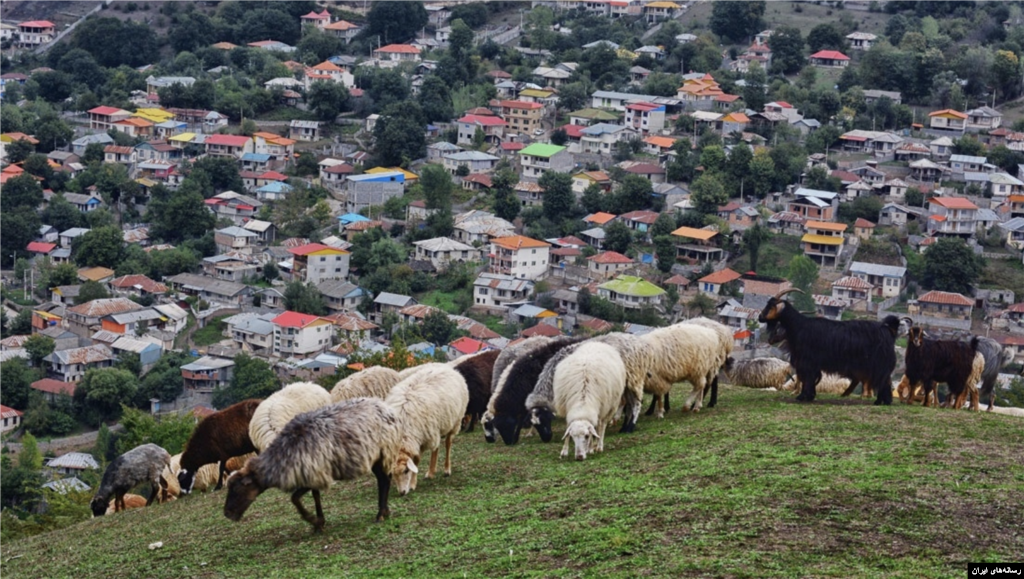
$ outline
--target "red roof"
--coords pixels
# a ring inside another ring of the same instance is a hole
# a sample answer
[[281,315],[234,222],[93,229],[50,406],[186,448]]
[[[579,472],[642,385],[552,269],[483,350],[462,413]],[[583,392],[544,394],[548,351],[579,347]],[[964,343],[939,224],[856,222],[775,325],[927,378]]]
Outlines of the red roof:
[[726,268],[712,273],[698,280],[700,282],[704,282],[714,284],[724,284],[739,279],[742,275],[729,268]]
[[844,54],[838,51],[826,50],[822,50],[810,56],[810,58],[822,59],[829,60],[850,60],[850,58]]
[[690,280],[684,276],[677,274],[664,281],[664,284],[673,285],[681,285],[685,286],[690,284]]
[[581,247],[587,245],[587,243],[581,239],[575,236],[570,235],[556,240],[556,243],[563,246],[577,246]]
[[793,108],[793,106],[789,103],[785,101],[775,101],[775,104],[779,105],[782,108]]
[[219,145],[235,147],[244,147],[249,139],[248,137],[222,134],[215,134],[207,137],[205,143],[209,145]]
[[376,52],[389,53],[395,53],[418,54],[420,53],[420,49],[414,46],[403,44],[389,44],[376,50]]
[[470,174],[463,178],[463,182],[477,183],[485,187],[489,188],[493,186],[491,178],[487,174]]
[[463,354],[474,354],[489,347],[484,343],[469,337],[464,336],[450,343],[450,346],[454,349]]
[[299,256],[308,255],[315,252],[325,250],[336,251],[342,253],[349,253],[343,250],[318,243],[311,243],[287,249],[291,254]]
[[6,406],[0,404],[0,418],[6,419],[8,418],[19,417],[23,415],[22,412]]
[[287,176],[281,173],[274,171],[268,171],[258,176],[259,179],[264,179],[278,181],[283,181],[287,180]]
[[649,163],[639,163],[626,168],[625,169],[626,172],[637,174],[663,174],[667,172],[663,167]]
[[606,251],[587,258],[590,261],[600,264],[628,264],[633,263],[633,260],[627,256],[613,251]]
[[36,253],[47,254],[55,249],[57,245],[52,243],[36,242],[30,242],[26,248],[28,252]]
[[489,116],[466,114],[456,122],[474,124],[485,126],[506,126],[506,122],[499,117],[495,116]]
[[948,209],[971,209],[975,210],[979,208],[968,199],[960,197],[932,197],[928,202],[936,204]]
[[860,228],[873,228],[877,225],[867,220],[862,218],[857,218],[854,224],[855,227]]
[[166,293],[169,289],[163,284],[155,281],[144,275],[138,274],[133,275],[126,275],[113,280],[109,283],[113,287],[126,289],[138,286],[145,291],[149,293]]
[[967,306],[973,306],[973,301],[958,293],[945,292],[933,290],[918,298],[918,302],[924,302],[950,305]]
[[328,167],[323,170],[325,173],[336,174],[349,174],[354,172],[354,167],[346,163],[342,163]]
[[277,326],[302,328],[317,320],[322,319],[318,316],[291,311],[286,311],[270,321]]
[[89,114],[105,115],[107,116],[115,114],[123,110],[115,107],[105,106],[99,106],[88,111]]
[[582,131],[588,127],[580,125],[568,124],[561,127],[566,133],[568,137],[578,139],[582,137]]
[[76,384],[67,382],[60,381],[48,378],[45,378],[32,383],[30,385],[33,389],[53,394],[59,394],[65,391],[68,395],[73,396],[76,388]]
[[504,142],[500,145],[502,150],[511,151],[519,151],[525,148],[525,144],[518,142]]
[[625,108],[628,110],[636,110],[646,112],[652,111],[662,106],[647,102],[638,102],[629,104]]
[[572,247],[560,247],[550,251],[550,254],[554,256],[569,257],[574,257],[582,255],[582,251],[578,248]]
[[643,223],[649,225],[653,224],[659,216],[659,213],[647,210],[637,210],[620,215],[619,218],[624,221],[631,221],[639,223]]
[[43,20],[37,20],[33,21],[23,22],[19,24],[19,27],[26,28],[54,28],[55,24],[49,21]]
[[545,323],[538,323],[538,324],[521,332],[521,336],[525,337],[542,336],[553,337],[561,335],[560,330],[553,326]]

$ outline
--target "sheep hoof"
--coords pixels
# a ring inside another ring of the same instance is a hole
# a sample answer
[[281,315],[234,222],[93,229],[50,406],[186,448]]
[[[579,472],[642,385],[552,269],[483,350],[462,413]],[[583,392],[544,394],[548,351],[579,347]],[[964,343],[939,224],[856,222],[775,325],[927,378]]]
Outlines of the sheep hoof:
[[451,470],[445,470],[444,472],[444,476],[446,477],[450,477],[451,475]]
[[381,523],[385,521],[390,515],[390,509],[385,509],[380,511],[375,519],[375,523]]

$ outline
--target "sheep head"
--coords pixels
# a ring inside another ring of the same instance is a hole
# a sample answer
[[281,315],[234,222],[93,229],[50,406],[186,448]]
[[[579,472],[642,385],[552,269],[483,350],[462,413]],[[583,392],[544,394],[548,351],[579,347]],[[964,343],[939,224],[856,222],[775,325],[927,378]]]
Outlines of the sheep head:
[[806,293],[801,290],[796,288],[791,288],[781,292],[770,298],[765,307],[759,316],[758,321],[763,323],[779,321],[785,308],[789,305],[788,301],[783,299],[787,294],[795,292]]
[[497,431],[506,445],[513,445],[517,443],[519,439],[519,426],[517,417],[507,414],[494,417],[492,421],[493,426]]
[[248,508],[266,488],[255,471],[248,462],[242,469],[231,474],[226,482],[228,490],[224,509],[224,513],[227,518],[236,522],[240,521]]
[[481,421],[483,428],[485,439],[489,443],[493,443],[496,441],[497,435],[493,422],[494,418],[493,414],[486,410],[481,419]]
[[195,480],[196,473],[188,470],[189,469],[181,469],[177,474],[177,478],[182,494],[187,495],[192,492]]
[[400,451],[392,470],[392,474],[393,482],[398,488],[400,495],[404,496],[415,489],[418,470],[416,463],[419,457],[410,455],[404,451]]
[[551,425],[553,417],[552,411],[547,408],[533,408],[531,411],[531,423],[538,432],[542,441],[546,443],[551,441],[553,435]]
[[584,460],[591,451],[591,447],[598,441],[598,434],[595,428],[591,423],[581,420],[576,420],[567,427],[563,440],[572,439],[575,449],[575,456],[577,460]]
[[90,501],[90,508],[94,516],[97,517],[105,515],[109,506],[107,498],[98,494]]

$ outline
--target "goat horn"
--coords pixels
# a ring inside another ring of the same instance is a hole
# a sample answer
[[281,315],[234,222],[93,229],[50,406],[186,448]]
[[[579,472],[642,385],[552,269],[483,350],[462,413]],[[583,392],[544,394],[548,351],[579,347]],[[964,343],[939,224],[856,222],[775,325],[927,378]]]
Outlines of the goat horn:
[[790,293],[797,292],[805,294],[807,293],[798,288],[791,288],[782,291],[778,293],[774,296],[774,299],[780,299],[784,296]]
[[900,321],[907,320],[908,324],[908,327],[913,326],[914,322],[912,318],[908,316],[900,317]]

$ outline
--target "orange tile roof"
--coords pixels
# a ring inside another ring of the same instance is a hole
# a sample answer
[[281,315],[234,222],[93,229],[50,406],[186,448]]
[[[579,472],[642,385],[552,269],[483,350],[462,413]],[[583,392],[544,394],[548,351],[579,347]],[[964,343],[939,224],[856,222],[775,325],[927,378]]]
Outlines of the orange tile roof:
[[613,214],[602,212],[598,212],[584,217],[583,221],[590,223],[594,223],[600,225],[606,224],[617,217]]
[[712,273],[698,280],[700,282],[704,282],[714,284],[725,284],[736,280],[740,278],[742,275],[729,268],[726,268]]
[[973,306],[973,301],[958,293],[945,292],[933,290],[918,298],[918,302],[924,302],[950,305]]
[[414,46],[403,44],[390,44],[376,50],[375,52],[391,53],[420,54],[420,49]]
[[587,258],[590,261],[600,264],[628,264],[633,263],[633,260],[627,256],[613,251],[606,251]]
[[516,250],[523,248],[532,248],[549,247],[551,244],[520,235],[492,239],[492,243],[507,249]]
[[847,228],[846,224],[828,222],[814,221],[806,221],[805,226],[809,229],[818,229],[830,231],[844,232]]
[[719,233],[715,231],[703,229],[699,229],[683,226],[672,232],[672,235],[694,239],[708,241]]
[[668,137],[651,136],[644,138],[644,142],[658,147],[665,148],[671,148],[675,144],[676,140]]
[[962,119],[967,119],[967,114],[951,109],[944,109],[942,110],[936,111],[929,113],[929,117],[942,116],[951,116],[955,118]]
[[855,227],[860,228],[875,228],[876,224],[865,219],[861,218],[857,218],[854,224]]
[[962,197],[933,197],[928,201],[948,209],[978,209],[978,207],[969,200]]

